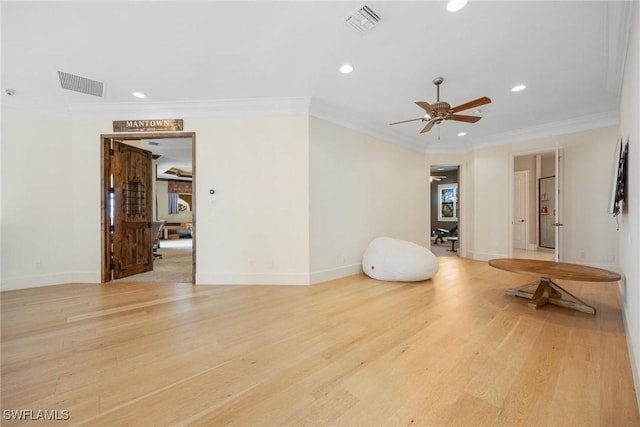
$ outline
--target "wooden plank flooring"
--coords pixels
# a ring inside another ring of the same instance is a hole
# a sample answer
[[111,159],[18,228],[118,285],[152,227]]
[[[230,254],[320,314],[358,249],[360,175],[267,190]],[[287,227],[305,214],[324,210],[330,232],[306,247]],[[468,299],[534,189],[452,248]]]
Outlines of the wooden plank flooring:
[[640,420],[629,363],[616,284],[561,282],[568,290],[598,308],[596,316],[549,305],[537,311],[527,308],[527,300],[503,294],[506,288],[525,284],[532,278],[494,269],[486,263],[453,257],[441,257],[439,274],[431,281],[412,284],[378,282],[361,275],[310,286],[199,286],[150,283],[72,284],[1,293],[2,425],[53,425],[39,420],[6,420],[10,410],[32,410],[28,417],[37,418],[38,410],[59,411],[56,426],[77,425],[106,426],[186,425],[245,426],[297,425],[393,426],[423,425],[640,426]]

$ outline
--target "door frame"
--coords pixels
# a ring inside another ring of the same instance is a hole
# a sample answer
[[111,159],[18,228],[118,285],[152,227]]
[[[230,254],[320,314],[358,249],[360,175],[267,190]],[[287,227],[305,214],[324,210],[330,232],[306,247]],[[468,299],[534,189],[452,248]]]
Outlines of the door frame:
[[[456,166],[458,173],[458,192],[457,196],[458,220],[458,227],[457,232],[459,237],[469,237],[466,231],[467,218],[469,207],[465,205],[467,192],[466,183],[466,162],[454,159],[449,160],[443,157],[443,160],[430,162],[427,166],[428,178],[430,178],[432,168],[441,166],[446,167]],[[430,180],[427,183],[427,222],[426,226],[428,231],[426,234],[428,248],[431,248],[431,196],[432,198]],[[459,257],[467,257],[468,239],[462,238],[458,241],[458,246],[457,253]]]
[[196,169],[195,164],[196,142],[196,136],[195,132],[141,132],[137,133],[128,133],[100,134],[101,154],[100,162],[101,166],[101,258],[101,282],[106,283],[111,281],[111,261],[110,234],[108,216],[108,202],[110,183],[111,167],[109,159],[109,144],[108,140],[113,139],[121,141],[147,139],[187,138],[191,138],[192,150],[192,262],[191,284],[195,284],[196,264],[196,211]]
[[[515,169],[514,165],[516,157],[534,155],[541,155],[553,153],[557,160],[554,163],[555,177],[562,173],[562,163],[558,159],[558,155],[562,153],[562,146],[558,145],[554,145],[546,148],[539,148],[534,150],[530,150],[510,153],[508,166],[509,170],[508,205],[509,213],[507,219],[508,241],[508,256],[513,257],[514,250],[513,237],[513,226],[512,221],[513,217],[514,189],[514,175]],[[561,258],[561,246],[557,243],[554,253],[554,257],[557,262]],[[558,192],[559,188],[557,188],[556,201],[557,207],[560,202],[559,198],[564,196],[562,192]],[[561,230],[556,227],[556,239],[561,239]],[[540,209],[537,205],[535,209]],[[538,179],[537,175],[534,179]],[[536,233],[539,233],[538,228]]]
[[555,261],[559,262],[564,259],[564,255],[562,251],[563,247],[563,229],[564,189],[564,151],[562,147],[556,147],[555,152],[555,196],[555,221],[554,225],[555,229]]
[[[529,215],[530,206],[529,202],[530,196],[529,185],[530,187],[530,181],[529,170],[523,171],[513,171],[513,179],[515,185],[515,178],[516,174],[524,177],[524,194],[520,197],[524,198],[524,243],[524,248],[526,251],[529,247],[530,235],[530,213]],[[513,203],[515,207],[515,186],[514,184],[513,189]],[[515,226],[516,218],[512,216],[512,228]],[[515,214],[515,211],[512,213]]]

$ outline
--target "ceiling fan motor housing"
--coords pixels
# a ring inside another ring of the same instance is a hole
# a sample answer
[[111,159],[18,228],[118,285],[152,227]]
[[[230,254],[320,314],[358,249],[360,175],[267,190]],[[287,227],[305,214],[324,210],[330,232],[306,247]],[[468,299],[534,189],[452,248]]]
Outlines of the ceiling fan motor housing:
[[435,103],[431,104],[432,110],[432,114],[430,115],[434,118],[438,118],[443,119],[447,117],[451,112],[451,107],[449,103],[442,101],[440,101]]
[[453,108],[448,102],[440,101],[440,86],[445,79],[441,77],[436,77],[433,82],[437,90],[437,101],[433,104],[423,101],[416,101],[415,104],[424,109],[426,113],[423,117],[413,119],[390,123],[390,125],[418,121],[427,122],[427,124],[420,133],[428,132],[435,124],[439,124],[445,120],[452,120],[470,123],[475,123],[482,118],[478,116],[458,115],[456,113],[490,103],[491,99],[487,97],[482,97],[457,106]]

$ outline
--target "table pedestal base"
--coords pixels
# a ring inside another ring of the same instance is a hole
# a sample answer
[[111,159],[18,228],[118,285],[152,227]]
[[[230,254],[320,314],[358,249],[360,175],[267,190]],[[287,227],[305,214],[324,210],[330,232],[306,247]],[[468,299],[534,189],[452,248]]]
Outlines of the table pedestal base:
[[[510,288],[505,291],[506,294],[526,298],[531,300],[528,304],[529,308],[538,309],[548,303],[568,308],[595,315],[596,311],[595,307],[590,306],[583,301],[576,297],[553,281],[549,278],[543,277],[536,281],[516,288]],[[536,288],[534,292],[524,290],[536,286]]]

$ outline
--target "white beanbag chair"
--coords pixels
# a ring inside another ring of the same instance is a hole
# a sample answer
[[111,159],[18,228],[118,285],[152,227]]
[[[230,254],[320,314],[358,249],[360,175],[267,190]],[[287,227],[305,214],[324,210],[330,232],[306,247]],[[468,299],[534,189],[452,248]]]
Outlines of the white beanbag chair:
[[366,249],[363,256],[362,267],[365,274],[374,279],[386,281],[398,281],[403,282],[422,281],[430,279],[437,273],[439,266],[436,256],[429,250],[412,242],[386,237],[380,237],[373,240]]

